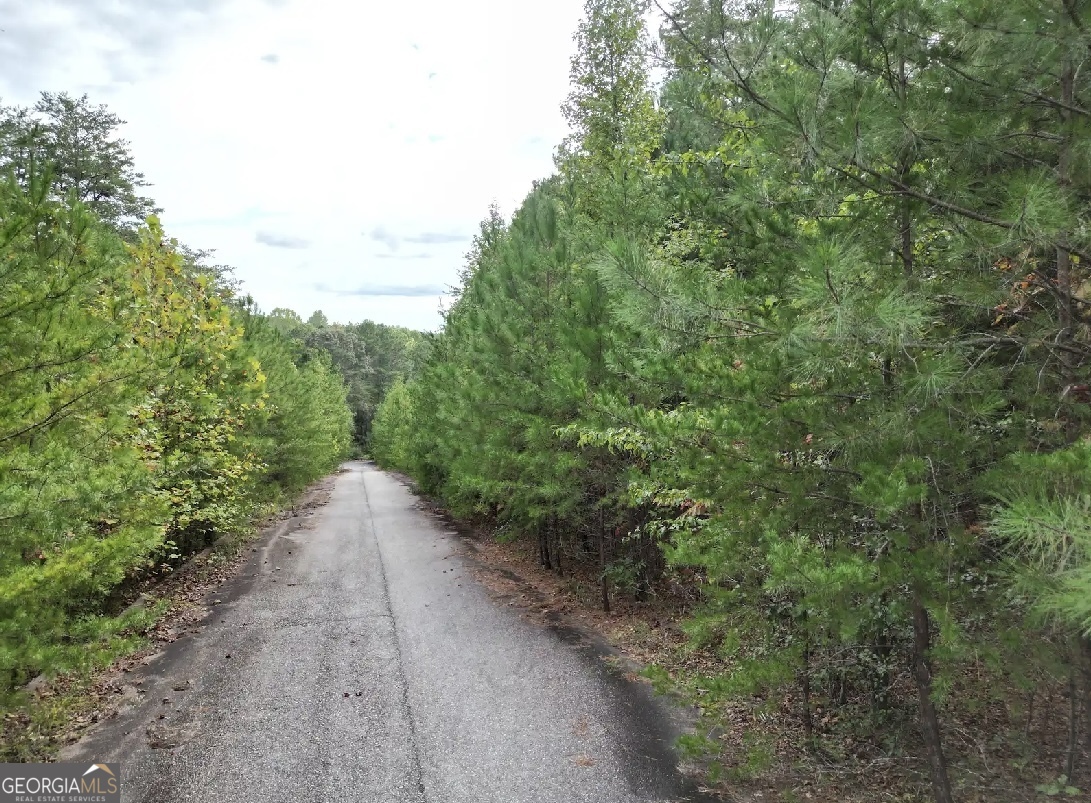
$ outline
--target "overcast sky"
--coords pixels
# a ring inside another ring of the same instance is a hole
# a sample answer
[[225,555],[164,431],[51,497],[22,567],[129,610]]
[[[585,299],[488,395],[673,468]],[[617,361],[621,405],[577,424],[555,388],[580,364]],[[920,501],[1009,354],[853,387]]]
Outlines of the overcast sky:
[[567,132],[559,108],[568,90],[568,69],[583,0],[413,0],[0,0],[0,96],[5,104],[32,104],[42,90],[87,94],[129,121],[123,131],[160,207],[168,232],[192,247],[216,249],[217,261],[231,265],[263,310],[289,306],[305,318],[319,308],[333,321],[373,320],[427,329],[438,328],[440,297],[454,281],[472,237],[494,199],[509,217],[535,180],[553,172],[552,151]]

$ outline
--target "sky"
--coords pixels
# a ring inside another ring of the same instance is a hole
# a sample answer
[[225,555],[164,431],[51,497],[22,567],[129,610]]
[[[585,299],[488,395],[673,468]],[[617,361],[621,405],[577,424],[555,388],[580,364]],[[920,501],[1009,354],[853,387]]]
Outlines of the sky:
[[569,61],[583,0],[530,3],[517,0],[392,0],[0,0],[0,102],[31,106],[41,91],[65,91],[106,105],[128,123],[122,131],[159,207],[168,233],[194,249],[215,249],[215,262],[234,266],[236,276],[262,309],[291,308],[305,318],[320,308],[331,322],[371,321],[437,330],[443,301],[492,202],[509,218],[536,180],[553,173],[553,151],[568,132],[559,108],[568,92]]

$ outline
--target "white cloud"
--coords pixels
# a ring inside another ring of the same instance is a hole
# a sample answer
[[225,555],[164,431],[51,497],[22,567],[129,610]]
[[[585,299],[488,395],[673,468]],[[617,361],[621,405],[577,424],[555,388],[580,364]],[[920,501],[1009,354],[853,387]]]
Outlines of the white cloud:
[[446,244],[470,242],[471,236],[454,233],[434,232],[423,232],[419,234],[408,236],[404,239],[408,242],[422,244]]
[[295,249],[307,249],[310,245],[310,241],[303,238],[266,231],[259,231],[255,236],[255,241],[261,244],[276,248]]
[[423,297],[438,299],[448,294],[448,288],[433,284],[401,285],[385,285],[368,283],[352,289],[344,290],[337,290],[329,288],[322,284],[314,285],[319,292],[332,293],[339,296],[388,297],[415,298]]
[[382,226],[377,226],[371,230],[368,236],[373,241],[386,245],[390,250],[395,251],[400,247],[400,238]]
[[[508,3],[497,0],[427,0],[414,4],[351,3],[341,0],[164,0],[151,5],[137,0],[0,0],[5,29],[22,31],[28,53],[40,44],[45,54],[0,75],[0,93],[6,102],[33,103],[38,90],[88,92],[130,122],[125,131],[170,233],[193,247],[215,248],[263,308],[290,307],[305,316],[321,307],[332,321],[370,319],[428,328],[440,325],[435,297],[322,292],[314,287],[442,288],[454,283],[472,233],[494,199],[509,215],[530,189],[532,181],[553,172],[552,151],[566,133],[559,107],[566,93],[572,37],[582,11],[582,0],[555,0],[547,4]],[[393,254],[402,242],[429,246],[406,260],[377,259],[362,232]],[[281,242],[257,239],[256,231]]]

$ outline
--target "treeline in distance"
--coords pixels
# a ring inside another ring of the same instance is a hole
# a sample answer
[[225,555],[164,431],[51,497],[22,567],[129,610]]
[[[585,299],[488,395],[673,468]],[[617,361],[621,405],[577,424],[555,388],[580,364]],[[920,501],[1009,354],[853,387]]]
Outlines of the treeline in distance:
[[148,614],[138,609],[122,615],[134,586],[170,570],[223,536],[244,531],[256,517],[336,467],[365,436],[383,390],[425,344],[424,335],[378,324],[330,325],[319,312],[306,324],[290,311],[261,314],[250,298],[239,294],[228,270],[165,235],[124,140],[116,133],[122,122],[105,107],[63,94],[44,93],[36,107],[0,107],[0,695],[6,709],[20,704],[19,688],[36,675],[86,668],[129,648]]

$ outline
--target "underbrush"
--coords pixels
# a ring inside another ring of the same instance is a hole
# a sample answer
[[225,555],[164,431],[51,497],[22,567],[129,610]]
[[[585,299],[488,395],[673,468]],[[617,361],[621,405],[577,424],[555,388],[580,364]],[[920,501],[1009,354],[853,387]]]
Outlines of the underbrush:
[[0,762],[40,762],[53,760],[61,747],[77,740],[87,728],[113,715],[126,696],[125,673],[199,625],[207,613],[204,599],[210,589],[233,576],[248,554],[250,546],[279,513],[300,503],[279,493],[259,507],[252,523],[221,536],[208,548],[188,556],[172,552],[169,545],[158,555],[159,560],[133,573],[112,592],[100,616],[88,616],[81,626],[71,628],[70,639],[79,660],[48,676],[41,674],[28,683],[3,697],[3,717],[0,723]]
[[[487,570],[482,580],[514,599],[511,577],[531,586],[529,617],[545,609],[599,633],[643,668],[642,676],[660,692],[678,698],[697,712],[694,729],[679,742],[686,763],[699,767],[706,782],[732,800],[831,803],[905,803],[932,799],[918,722],[916,691],[906,662],[890,661],[882,689],[869,683],[862,652],[851,659],[838,651],[810,655],[809,691],[804,701],[800,673],[747,677],[763,656],[760,642],[734,642],[709,634],[706,601],[694,595],[689,576],[669,571],[639,599],[614,587],[610,613],[602,612],[598,569],[566,554],[562,574],[541,565],[535,545],[502,531],[497,539],[486,523],[476,522],[475,556]],[[1091,757],[1082,741],[1076,754],[1076,778],[1065,777],[1070,707],[1067,664],[1058,657],[1064,646],[1051,643],[1045,632],[1013,641],[997,622],[975,634],[975,641],[996,648],[948,662],[937,679],[937,696],[948,763],[959,803],[1027,803],[1055,797],[1086,800],[1091,783]],[[720,611],[720,632],[732,629],[724,611]]]

